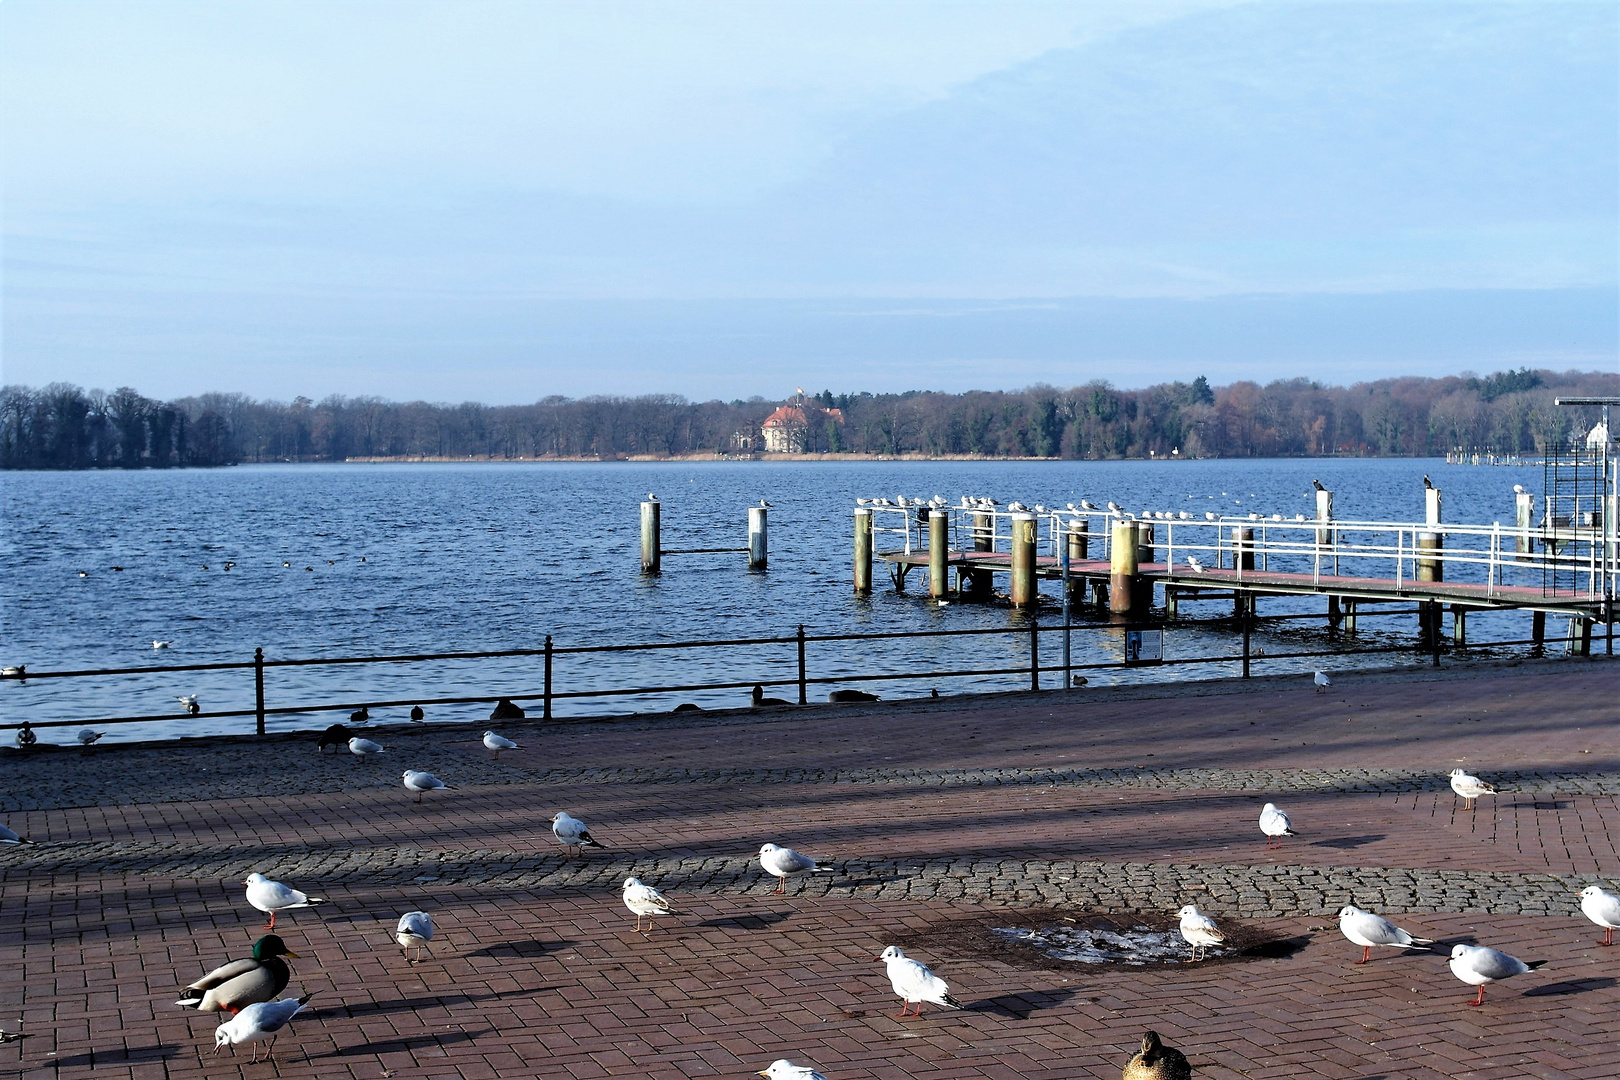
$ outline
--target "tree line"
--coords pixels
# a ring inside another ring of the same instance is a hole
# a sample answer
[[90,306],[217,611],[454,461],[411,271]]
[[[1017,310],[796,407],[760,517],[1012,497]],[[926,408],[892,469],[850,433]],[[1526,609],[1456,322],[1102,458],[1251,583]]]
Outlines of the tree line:
[[[1172,455],[1198,457],[1426,456],[1459,449],[1525,455],[1584,434],[1597,419],[1597,407],[1555,407],[1556,395],[1620,395],[1620,374],[1522,369],[1483,377],[1393,378],[1336,388],[1303,378],[1212,387],[1204,377],[1125,391],[1100,380],[1066,390],[1042,384],[1019,391],[814,394],[812,404],[841,411],[843,422],[817,415],[805,439],[809,452],[1105,459]],[[695,402],[674,396],[544,398],[534,404],[505,406],[388,401],[372,396],[261,402],[241,394],[213,393],[161,402],[124,387],[108,393],[58,382],[38,389],[22,386],[0,387],[0,467],[11,469],[156,468],[288,461],[339,461],[351,458],[526,459],[739,454],[759,445],[760,424],[779,404],[761,399]]]

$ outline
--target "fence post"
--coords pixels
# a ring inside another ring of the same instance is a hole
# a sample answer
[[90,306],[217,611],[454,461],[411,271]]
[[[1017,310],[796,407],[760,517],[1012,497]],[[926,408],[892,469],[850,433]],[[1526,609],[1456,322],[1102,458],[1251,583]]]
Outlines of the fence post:
[[797,628],[798,687],[798,703],[802,705],[807,704],[807,679],[806,656],[805,627],[801,623]]
[[1030,690],[1035,691],[1040,691],[1039,658],[1038,619],[1032,615],[1030,622]]
[[264,658],[262,646],[255,649],[254,665],[255,673],[256,727],[256,734],[262,736],[266,734],[265,715],[264,670]]
[[544,681],[543,718],[547,720],[552,719],[553,652],[553,643],[552,636],[548,634],[545,639],[544,646]]
[[1241,620],[1242,632],[1242,678],[1246,679],[1250,678],[1250,616],[1246,606]]

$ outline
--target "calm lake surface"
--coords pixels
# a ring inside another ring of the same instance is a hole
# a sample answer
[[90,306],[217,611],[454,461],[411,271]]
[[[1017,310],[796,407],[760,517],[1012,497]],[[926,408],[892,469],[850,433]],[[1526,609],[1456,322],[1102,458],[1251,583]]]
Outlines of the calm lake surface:
[[[1021,625],[1024,616],[1001,606],[932,603],[915,573],[907,595],[894,594],[882,572],[871,598],[851,591],[851,512],[856,497],[983,495],[1059,507],[1070,501],[1231,515],[1314,514],[1313,477],[1334,491],[1337,518],[1421,521],[1425,472],[1443,489],[1447,522],[1513,522],[1513,483],[1540,492],[1541,468],[1446,466],[1442,460],[947,462],[294,465],[141,472],[3,473],[5,578],[0,586],[0,663],[43,671],[250,660],[257,645],[272,659],[541,647],[547,633],[561,646],[763,636],[806,630],[831,633]],[[533,693],[540,688],[539,659],[273,669],[266,676],[270,707],[391,699]],[[0,683],[0,723],[174,713],[177,695],[198,693],[204,711],[252,708],[252,672],[228,671]],[[577,657],[558,661],[557,690],[793,677],[793,649],[781,647]],[[1010,636],[811,649],[812,676],[1027,663],[1027,642]],[[659,578],[638,574],[638,503],[651,490],[663,501],[665,548],[744,546],[746,506],[770,501],[770,571],[749,574],[743,554],[667,556]],[[715,706],[746,704],[746,692],[729,691],[560,703],[559,715],[669,709],[679,699]],[[1226,627],[1196,622],[1166,631],[1167,655],[1229,655],[1236,646]],[[107,739],[251,730],[252,720],[198,719],[113,727]],[[871,684],[886,697],[1027,686],[1027,676]],[[1325,625],[1312,619],[1256,636],[1256,646],[1272,652],[1329,646]],[[1090,674],[1094,682],[1213,677],[1233,672],[1231,663]],[[1075,663],[1118,658],[1117,634],[1089,632],[1075,636]],[[1362,619],[1362,645],[1411,640],[1411,619]],[[1526,636],[1518,615],[1479,615],[1478,639]],[[430,720],[467,720],[487,715],[488,705],[435,706]],[[1326,610],[1320,598],[1262,602],[1262,613]],[[272,727],[311,727],[340,717],[308,712],[272,720]],[[1325,661],[1278,661],[1257,671],[1310,670]],[[1340,665],[1423,661],[1392,653]],[[1192,609],[1212,619],[1231,607],[1211,602]],[[406,709],[377,710],[375,722],[399,722]],[[44,741],[69,741],[71,729],[47,729]]]

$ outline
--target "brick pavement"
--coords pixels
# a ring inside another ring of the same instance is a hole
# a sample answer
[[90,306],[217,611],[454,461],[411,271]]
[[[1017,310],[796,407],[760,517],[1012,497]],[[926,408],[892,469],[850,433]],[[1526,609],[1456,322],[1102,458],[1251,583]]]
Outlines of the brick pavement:
[[[1612,668],[1596,663],[1433,682],[1342,680],[1332,696],[1276,683],[1251,693],[1068,695],[701,719],[677,725],[641,720],[529,730],[530,750],[493,763],[457,731],[387,731],[388,769],[317,759],[297,742],[116,749],[1,762],[7,823],[47,842],[0,852],[0,1026],[36,1035],[0,1049],[0,1077],[243,1077],[745,1076],[779,1056],[816,1063],[831,1077],[1114,1076],[1147,1025],[1190,1054],[1199,1076],[1408,1078],[1615,1075],[1619,960],[1576,910],[1574,887],[1620,870],[1612,829],[1617,791]],[[901,1022],[875,954],[890,939],[998,905],[1160,910],[1185,901],[1307,943],[1291,956],[1209,965],[1052,971],[966,956],[928,955],[970,1009]],[[298,988],[319,990],[270,1064],[207,1055],[215,1020],[172,1007],[175,988],[251,943],[260,922],[234,883],[247,866],[273,869],[332,902],[285,919]],[[1548,966],[1490,990],[1478,1011],[1438,955],[1385,956],[1362,968],[1326,913],[1348,894],[1373,896],[1426,936],[1493,944]],[[747,858],[762,840],[780,837],[839,862],[844,873],[774,896]],[[684,915],[635,936],[616,889],[629,869],[674,893]],[[565,866],[544,821],[561,806],[583,815],[612,850]],[[431,909],[442,931],[429,962],[408,965],[388,933],[401,910]],[[1464,812],[1437,778],[1458,759],[1515,788]],[[1268,796],[1288,806],[1304,836],[1266,854],[1252,820]],[[405,765],[433,767],[459,788],[416,806],[394,779]],[[1556,693],[1556,713],[1515,707]]]

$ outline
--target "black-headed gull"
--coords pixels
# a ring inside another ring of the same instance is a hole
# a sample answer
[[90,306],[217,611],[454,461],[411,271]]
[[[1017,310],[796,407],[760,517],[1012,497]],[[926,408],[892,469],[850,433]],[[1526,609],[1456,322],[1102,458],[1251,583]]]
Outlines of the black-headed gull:
[[1191,1080],[1192,1074],[1190,1064],[1184,1054],[1178,1050],[1164,1045],[1156,1031],[1148,1030],[1142,1037],[1141,1050],[1132,1057],[1123,1070],[1123,1080]]
[[1280,846],[1281,838],[1299,835],[1292,829],[1291,821],[1288,815],[1274,804],[1268,802],[1263,807],[1258,820],[1260,829],[1267,838],[1266,850],[1270,850],[1275,846]]
[[668,899],[655,888],[645,885],[637,878],[631,877],[626,879],[623,886],[623,903],[636,917],[636,931],[642,931],[641,921],[644,916],[648,921],[647,933],[653,928],[653,917],[662,914],[678,914],[673,908]]
[[812,1067],[796,1065],[785,1059],[777,1059],[765,1070],[758,1071],[756,1075],[768,1078],[768,1080],[827,1080],[824,1075]]
[[251,958],[233,961],[216,968],[185,988],[182,997],[175,1004],[203,1011],[238,1013],[250,1005],[273,1000],[286,986],[290,977],[290,969],[281,956],[297,957],[278,935],[270,934],[253,943]]
[[925,1001],[949,1008],[962,1009],[963,1005],[949,994],[947,984],[922,963],[906,956],[898,947],[888,946],[877,958],[884,961],[894,992],[901,997],[903,1003],[901,1017],[909,1015],[910,1004],[917,1004],[916,1016],[922,1014],[921,1004]]
[[[272,1044],[267,1048],[267,1061],[273,1056],[273,1044],[277,1035],[305,1005],[313,995],[313,991],[297,999],[261,1002],[247,1006],[231,1020],[219,1026],[215,1033],[216,1054],[221,1047],[229,1045],[233,1048],[242,1043],[253,1044],[267,1040]],[[254,1044],[251,1062],[256,1062],[257,1046]]]
[[1324,672],[1318,670],[1313,673],[1313,681],[1315,685],[1317,694],[1321,692],[1325,689],[1331,687],[1332,683],[1330,677]]
[[418,955],[411,963],[419,963],[427,945],[434,938],[434,925],[430,914],[420,911],[414,911],[403,914],[396,925],[395,939],[409,959],[409,949],[413,947],[418,948]]
[[427,772],[407,769],[402,773],[402,782],[407,789],[416,793],[416,802],[421,803],[423,794],[428,791],[443,789],[448,790],[449,786],[433,774]]
[[1421,948],[1435,944],[1432,939],[1418,938],[1381,916],[1347,904],[1338,912],[1341,932],[1352,943],[1363,947],[1363,957],[1356,964],[1366,964],[1370,959],[1371,947]]
[[504,749],[523,749],[520,745],[492,731],[484,731],[482,738],[483,745],[494,752],[494,758],[498,760],[499,752]]
[[1483,1002],[1484,985],[1518,975],[1543,966],[1547,961],[1524,962],[1508,954],[1489,948],[1458,944],[1453,947],[1448,963],[1453,974],[1465,984],[1478,986],[1478,996],[1470,1005],[1478,1006]]
[[323,898],[309,896],[280,882],[269,879],[256,872],[250,874],[242,883],[246,887],[246,898],[251,906],[270,915],[270,921],[263,929],[274,929],[278,911],[309,907],[326,902]]
[[88,748],[101,738],[106,733],[98,732],[88,728],[80,730],[77,734],[76,739],[83,746]]
[[358,737],[351,737],[348,741],[348,747],[351,753],[360,757],[384,753],[384,748],[379,744],[373,741]]
[[0,824],[0,843],[11,844],[32,844],[34,842],[22,836],[7,826]]
[[1605,938],[1599,943],[1604,946],[1612,946],[1614,930],[1620,927],[1620,896],[1607,892],[1598,886],[1594,885],[1585,888],[1580,892],[1582,913],[1591,921],[1605,930]]
[[1449,774],[1451,788],[1458,795],[1464,798],[1466,807],[1473,807],[1475,799],[1482,796],[1497,794],[1494,786],[1467,772],[1461,768],[1456,768]]
[[557,841],[565,846],[565,855],[580,854],[584,847],[605,847],[592,838],[584,822],[565,811],[559,811],[551,820],[554,837]]
[[813,859],[803,855],[793,849],[768,842],[760,848],[758,855],[762,868],[779,879],[779,885],[775,893],[784,893],[787,877],[815,873],[832,873],[834,868],[821,866]]
[[1193,949],[1191,959],[1195,961],[1207,956],[1208,949],[1223,943],[1225,939],[1214,920],[1200,911],[1196,906],[1188,904],[1177,911],[1180,933]]

